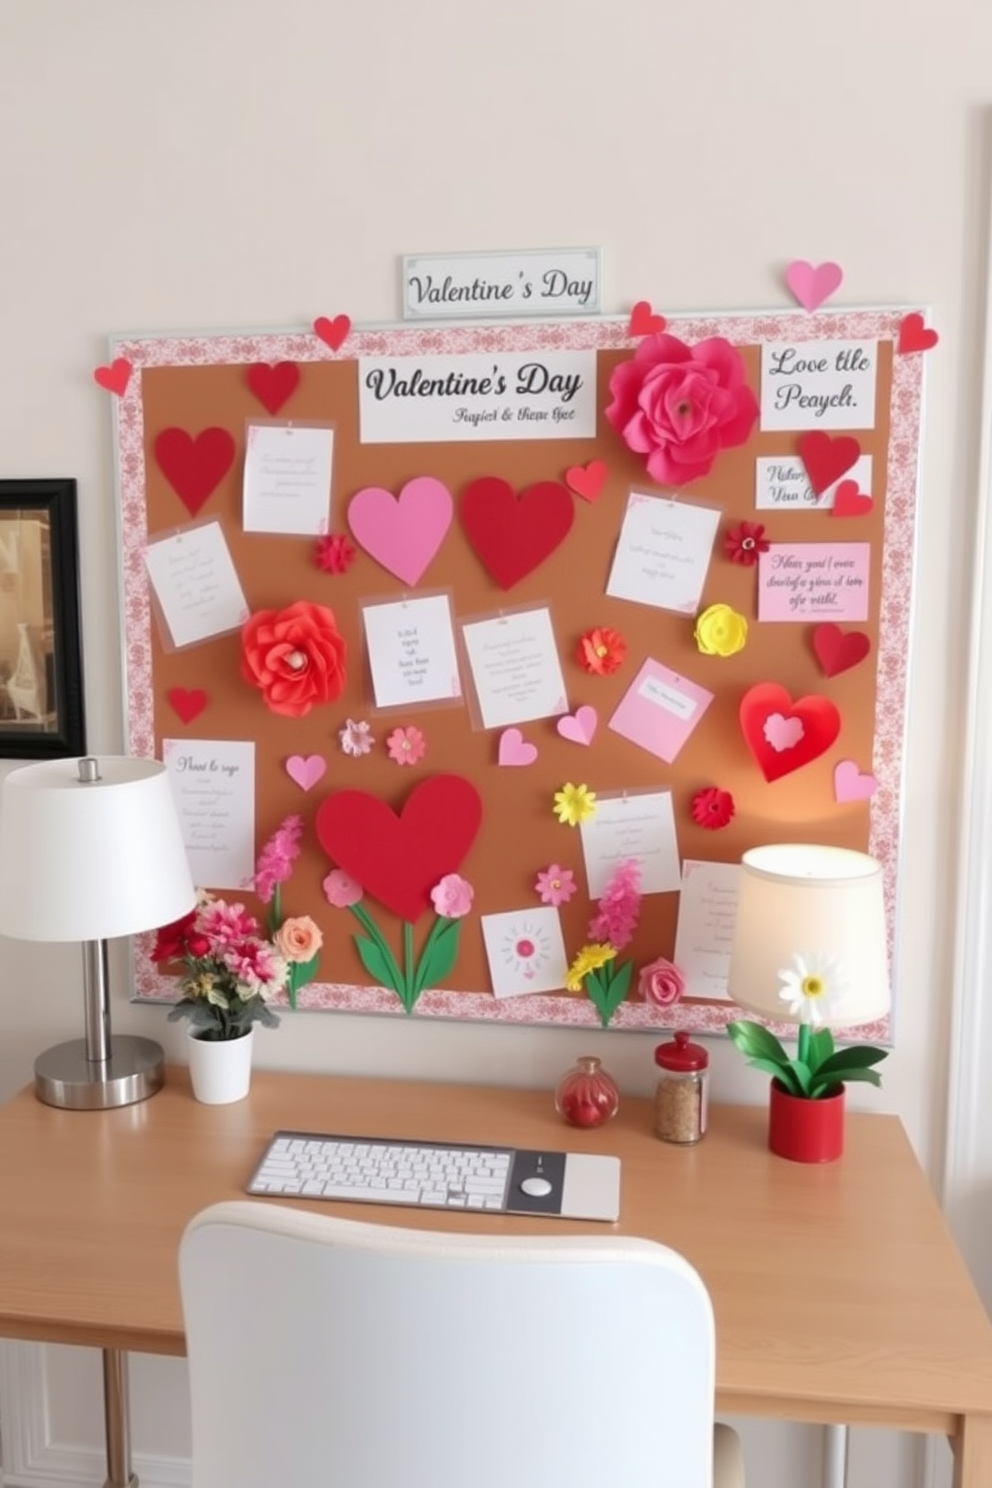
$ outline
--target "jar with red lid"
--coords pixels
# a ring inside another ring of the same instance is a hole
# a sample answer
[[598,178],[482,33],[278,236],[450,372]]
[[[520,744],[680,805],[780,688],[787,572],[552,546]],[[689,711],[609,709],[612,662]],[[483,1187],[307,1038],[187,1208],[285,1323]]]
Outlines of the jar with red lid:
[[555,1094],[555,1108],[570,1125],[589,1128],[601,1126],[615,1115],[619,1106],[619,1091],[612,1077],[604,1070],[598,1057],[582,1056],[564,1075],[558,1085]]
[[691,1144],[700,1140],[706,1131],[708,1101],[709,1055],[705,1048],[690,1041],[689,1032],[677,1030],[673,1041],[656,1047],[654,1057],[660,1072],[656,1090],[655,1111],[655,1132],[660,1140],[677,1144]]

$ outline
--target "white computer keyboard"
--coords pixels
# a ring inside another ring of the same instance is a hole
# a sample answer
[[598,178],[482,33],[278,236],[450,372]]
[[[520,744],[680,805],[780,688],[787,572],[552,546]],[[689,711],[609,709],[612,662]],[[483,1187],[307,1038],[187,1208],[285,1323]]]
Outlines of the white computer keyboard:
[[247,1189],[250,1194],[393,1205],[612,1221],[619,1217],[620,1159],[613,1156],[362,1137],[351,1135],[276,1131]]

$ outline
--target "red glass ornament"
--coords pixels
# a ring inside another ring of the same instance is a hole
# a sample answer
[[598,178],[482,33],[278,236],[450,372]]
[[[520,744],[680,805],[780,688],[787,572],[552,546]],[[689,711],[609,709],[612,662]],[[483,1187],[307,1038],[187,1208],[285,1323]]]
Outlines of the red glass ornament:
[[615,1115],[619,1107],[619,1091],[612,1077],[602,1068],[600,1058],[592,1056],[582,1056],[564,1075],[558,1085],[555,1094],[555,1108],[568,1123],[577,1127],[594,1128],[603,1125]]

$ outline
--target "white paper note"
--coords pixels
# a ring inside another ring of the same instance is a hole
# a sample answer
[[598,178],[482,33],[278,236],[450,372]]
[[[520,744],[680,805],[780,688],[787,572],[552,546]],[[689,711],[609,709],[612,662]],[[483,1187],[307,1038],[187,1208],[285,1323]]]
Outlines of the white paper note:
[[705,581],[720,516],[718,509],[632,492],[629,498],[606,591],[611,596],[682,613],[695,613]]
[[679,891],[681,881],[681,871],[671,794],[667,791],[634,793],[618,797],[598,798],[595,816],[580,825],[589,896],[597,900],[604,892],[614,872],[625,860],[636,859],[641,871],[640,887],[643,894]]
[[568,965],[558,913],[552,906],[481,915],[481,925],[494,994],[498,999],[556,990],[563,988]]
[[163,739],[163,753],[179,814],[191,875],[200,888],[245,888],[254,873],[255,747],[253,742],[204,740]]
[[248,429],[243,480],[243,524],[245,531],[306,535],[317,535],[327,532],[329,525],[334,429],[277,425],[251,424]]
[[687,860],[683,866],[683,880],[674,952],[675,963],[684,973],[687,996],[711,999],[727,999],[727,981],[736,913],[740,865],[694,860]]
[[483,728],[498,728],[560,714],[567,711],[567,698],[549,610],[545,608],[512,613],[492,619],[466,623],[461,627],[471,669]]
[[821,509],[832,509],[838,486],[844,481],[855,481],[861,494],[871,495],[872,459],[871,455],[862,455],[846,473],[817,496],[810,485],[803,461],[797,456],[758,457],[755,463],[755,506],[757,510],[811,511]]
[[220,522],[213,521],[149,543],[144,553],[147,571],[174,646],[178,648],[238,629],[250,613]]
[[761,430],[858,430],[874,428],[878,345],[876,341],[834,341],[769,343],[761,349]]
[[461,696],[455,642],[448,595],[435,595],[408,599],[385,604],[368,604],[361,610],[376,707],[383,708],[455,699]]

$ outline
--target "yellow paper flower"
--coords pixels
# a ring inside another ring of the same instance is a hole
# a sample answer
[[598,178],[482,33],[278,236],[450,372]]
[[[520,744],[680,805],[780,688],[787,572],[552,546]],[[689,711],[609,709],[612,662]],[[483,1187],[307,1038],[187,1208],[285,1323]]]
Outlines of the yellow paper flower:
[[742,650],[746,644],[748,627],[745,617],[725,604],[713,604],[698,616],[695,628],[695,640],[701,654],[728,657]]
[[591,972],[597,970],[615,957],[617,953],[614,947],[607,943],[593,943],[582,947],[575,957],[566,975],[565,986],[567,990],[574,992],[580,991],[585,977]]
[[575,785],[569,782],[554,794],[554,812],[560,823],[575,827],[594,816],[597,808],[595,793],[584,784]]

